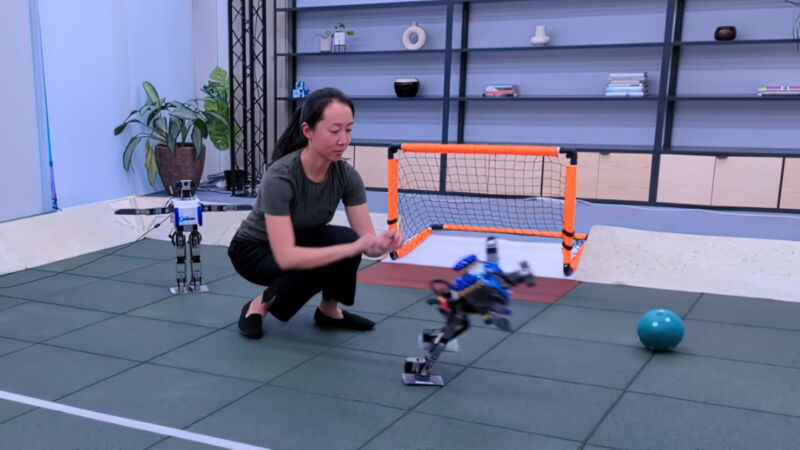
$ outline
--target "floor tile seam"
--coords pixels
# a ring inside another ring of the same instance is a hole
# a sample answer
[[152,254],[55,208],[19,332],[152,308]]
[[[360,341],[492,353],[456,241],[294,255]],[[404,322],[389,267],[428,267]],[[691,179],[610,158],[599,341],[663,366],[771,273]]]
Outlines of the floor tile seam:
[[101,357],[106,357],[127,362],[136,363],[140,363],[145,362],[142,360],[135,359],[116,355],[102,353],[74,348],[63,345],[55,344],[54,343],[40,342],[35,345],[39,345],[57,349],[70,351]]
[[[409,355],[404,355],[382,352],[372,350],[355,348],[348,347],[342,346],[338,344],[325,344],[329,347],[322,353],[326,353],[332,350],[341,350],[357,352],[370,354],[390,357],[395,358],[404,358]],[[450,362],[445,362],[439,361],[443,364],[446,364],[450,366],[465,368],[468,366],[460,363]]]
[[205,325],[189,322],[180,322],[180,321],[142,315],[132,314],[142,308],[136,308],[136,309],[119,315],[124,316],[129,316],[131,317],[148,319],[162,322],[175,324],[197,326],[195,327],[209,328],[219,330],[227,328],[238,322],[236,320],[232,321],[220,326],[212,325]]
[[10,422],[30,413],[32,413],[43,408],[27,405],[26,406],[32,408],[23,412],[8,418],[4,420],[0,420],[0,427]]
[[[143,363],[150,362],[152,359],[160,357],[174,350],[176,350],[188,344],[210,335],[219,330],[220,329],[213,329],[206,327],[198,327],[199,328],[206,328],[208,332],[203,334],[189,342],[183,344],[144,360],[97,352],[70,347],[62,344],[58,344],[50,342],[51,340],[56,339],[64,335],[57,336],[47,340],[38,343],[38,344],[56,348],[68,350],[99,356],[108,357],[139,363]],[[81,329],[77,329],[65,334],[69,334],[75,331],[79,331]]]
[[651,353],[647,360],[643,363],[634,375],[633,375],[624,388],[622,388],[619,394],[612,404],[607,409],[595,424],[585,438],[581,443],[581,448],[586,446],[603,423],[619,403],[639,376],[644,370],[647,365],[652,361],[655,356],[655,353]]
[[492,424],[455,417],[445,415],[436,413],[413,410],[414,413],[447,419],[469,424],[485,426],[498,429],[523,433],[528,435],[532,435],[555,439],[572,443],[580,444],[581,440],[567,438],[562,436],[520,429],[512,427]]
[[157,441],[150,445],[144,448],[143,450],[149,450],[162,443],[174,437],[170,436],[162,436],[162,438],[157,440]]
[[0,307],[0,313],[1,313],[6,310],[20,305],[25,303],[26,302],[30,300],[28,299],[23,299],[21,298],[4,296],[4,297],[9,298],[13,300],[19,300],[20,302],[18,303],[2,307]]
[[586,382],[570,380],[526,373],[516,372],[505,370],[496,369],[480,366],[473,365],[468,367],[464,366],[466,368],[482,371],[522,377],[538,380],[542,380],[556,382],[566,384],[582,386],[619,391],[623,389],[623,387],[598,384]]
[[[694,307],[694,304],[681,318],[685,321],[694,321],[710,323],[714,323],[728,325],[734,325],[747,327],[751,328],[766,329],[781,331],[795,332],[800,333],[800,329],[795,329],[761,325],[757,325],[738,322],[712,320],[708,319],[688,317],[688,315]],[[614,312],[627,313],[640,315],[645,313],[638,311],[619,309],[605,308],[590,306],[554,303],[557,305],[562,307],[578,309],[592,310]]]
[[641,346],[634,344],[624,344],[613,342],[599,341],[590,339],[567,336],[540,333],[518,330],[513,333],[515,334],[538,337],[544,337],[577,342],[611,346],[629,348],[641,348]]
[[402,407],[364,400],[355,399],[331,394],[322,393],[314,391],[310,391],[298,388],[276,384],[270,384],[271,382],[262,387],[265,387],[287,391],[306,394],[333,400],[357,403],[363,405],[376,406],[399,411],[408,412],[409,408]]
[[[2,292],[3,289],[11,289],[16,287],[23,286],[28,284],[37,282],[41,280],[52,278],[64,272],[50,272],[44,271],[43,277],[21,282],[8,285],[0,285],[0,295],[7,295]],[[23,269],[26,270],[37,270],[35,269]]]
[[626,393],[655,397],[688,402],[693,403],[724,408],[758,413],[790,418],[800,420],[800,414],[794,415],[795,414],[782,413],[754,408],[744,407],[721,403],[692,399],[670,395],[634,390],[628,389]]
[[[49,301],[45,299],[24,299],[28,302],[31,302],[44,305],[56,306],[61,307],[74,309],[83,311],[104,313],[114,315],[123,315],[127,312],[117,312],[94,308],[83,306],[72,305],[68,304],[60,303]],[[165,299],[169,297],[165,297],[156,301],[160,301]],[[142,306],[138,306],[134,310],[139,308]],[[0,313],[4,311],[6,310],[0,310]],[[15,305],[11,307],[17,306],[21,306],[19,305]]]
[[[418,400],[414,405],[407,409],[395,419],[379,430],[363,444],[357,449],[362,449],[368,445],[392,427],[416,410],[421,404],[429,399],[438,392],[441,390],[436,388],[435,390],[430,390],[430,394],[427,395]],[[462,373],[467,369],[463,368],[454,376],[456,377]]]
[[[140,270],[145,269],[152,266],[149,266],[136,269],[119,275],[115,275],[104,278],[96,278],[99,279],[103,279],[108,281],[123,282],[134,284],[140,284],[138,285],[166,288],[168,289],[176,286],[166,286],[161,283],[151,283],[140,281],[128,280],[116,278],[117,277]],[[203,279],[202,284],[206,286],[219,281],[229,276],[231,274],[227,274],[220,278],[206,278],[204,275]],[[187,285],[190,278],[190,274],[191,273],[187,272]],[[223,295],[222,293],[217,295]],[[1,291],[0,295],[2,295]]]
[[[69,393],[61,396],[52,401],[57,402],[67,397],[78,393],[117,376],[149,363],[151,360],[161,356],[183,346],[207,336],[208,335],[203,335],[189,342],[154,357],[146,361],[132,361],[117,357],[112,358],[128,361],[126,362],[135,362],[132,366],[98,380]],[[193,370],[181,369],[187,371],[191,372]],[[210,334],[219,330],[216,330],[207,334]],[[104,356],[105,357],[111,357],[109,356]]]
[[685,317],[687,318],[683,318],[684,322],[690,322],[688,321],[698,322],[718,324],[725,325],[729,325],[740,326],[748,328],[762,329],[778,331],[784,331],[794,333],[800,333],[800,328],[794,328],[796,329],[771,326],[763,325],[759,325],[737,322],[724,321],[700,318]]
[[96,275],[77,273],[72,272],[74,271],[97,262],[107,257],[112,256],[135,259],[124,255],[109,254],[94,260],[60,272],[71,275],[89,276],[102,279],[109,279],[112,277],[119,276],[131,272],[145,269],[164,261],[162,261],[146,258],[134,258],[151,262],[150,263],[117,273],[106,275]]
[[78,327],[38,341],[36,342],[40,344],[44,344],[48,341],[64,336],[73,332],[79,331],[84,329],[107,321],[112,319],[117,316],[116,314],[106,313],[109,316],[83,325]]
[[5,357],[24,350],[39,344],[40,343],[28,341],[22,341],[20,342],[24,342],[27,344],[20,348],[1,354],[0,355],[0,359],[4,358]]
[[698,353],[694,353],[687,351],[673,351],[670,352],[683,356],[698,358],[706,358],[716,360],[726,361],[740,363],[755,366],[763,366],[775,368],[795,370],[800,371],[800,365],[794,366],[778,364],[749,360],[732,358]]
[[142,363],[145,364],[165,368],[178,370],[184,372],[205,375],[237,381],[241,381],[260,384],[261,385],[265,385],[264,381],[260,379],[248,378],[226,374],[195,369],[172,364],[165,362],[148,361]]
[[[791,369],[800,369],[800,365],[794,366],[782,364],[771,363],[760,361],[733,358],[703,353],[697,353],[681,349],[680,351],[674,352],[683,355],[699,357],[706,357],[712,359],[717,359],[727,361],[746,363],[748,364]],[[515,334],[530,336],[553,338],[562,340],[594,344],[628,348],[641,348],[641,345],[631,344],[623,344],[612,342],[606,342],[567,336],[563,336],[539,333],[534,333],[526,331],[515,331]]]
[[[358,351],[366,353],[370,353],[385,356],[401,358],[404,358],[410,355],[399,354],[366,349],[348,347],[342,344],[348,343],[351,338],[347,340],[337,344],[331,344],[328,346],[332,349],[346,350],[353,351]],[[442,362],[445,364],[462,367],[467,367],[467,365],[461,363],[449,362]]]
[[567,304],[558,302],[552,304],[562,307],[575,309],[590,310],[599,311],[614,312],[634,314],[640,315],[646,312],[625,309],[604,307],[593,306],[583,305]]

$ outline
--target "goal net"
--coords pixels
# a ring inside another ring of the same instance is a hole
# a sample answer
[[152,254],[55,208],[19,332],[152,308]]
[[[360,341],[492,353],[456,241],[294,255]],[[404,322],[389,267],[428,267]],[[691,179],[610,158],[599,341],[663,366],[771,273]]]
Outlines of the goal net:
[[577,153],[553,146],[412,143],[389,146],[388,179],[388,222],[391,229],[400,228],[404,238],[404,246],[391,254],[392,259],[401,258],[411,252],[436,230],[468,231],[486,233],[502,233],[560,239],[562,244],[564,274],[569,275],[577,268],[586,234],[576,234],[574,228],[576,203]]

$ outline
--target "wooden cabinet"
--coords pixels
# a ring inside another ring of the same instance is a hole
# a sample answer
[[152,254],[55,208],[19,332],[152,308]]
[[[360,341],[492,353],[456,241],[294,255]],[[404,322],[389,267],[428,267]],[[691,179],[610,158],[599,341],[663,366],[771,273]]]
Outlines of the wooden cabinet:
[[657,202],[701,205],[711,205],[715,165],[715,157],[698,155],[662,155],[660,163]]
[[576,192],[578,198],[587,199],[592,199],[597,198],[599,158],[601,154],[593,152],[581,152],[578,156],[578,172]]
[[781,174],[782,158],[768,157],[728,157],[726,158],[716,158],[711,205],[716,206],[726,206],[776,208],[778,203],[778,196]]
[[649,196],[650,170],[652,159],[651,154],[637,154],[614,153],[599,155],[598,171],[597,198],[606,199],[638,201],[647,201]]
[[784,163],[783,172],[783,177],[781,190],[780,203],[779,207],[786,209],[800,209],[800,158],[786,158]]
[[379,188],[386,189],[388,186],[388,164],[387,147],[364,146],[356,145],[354,153],[355,168],[359,173],[364,183],[366,188]]

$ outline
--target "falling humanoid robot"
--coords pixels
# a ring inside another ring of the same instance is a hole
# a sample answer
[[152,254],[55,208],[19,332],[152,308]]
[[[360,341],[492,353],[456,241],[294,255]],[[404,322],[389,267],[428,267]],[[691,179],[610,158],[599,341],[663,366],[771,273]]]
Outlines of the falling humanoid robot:
[[442,352],[453,347],[454,339],[469,327],[468,314],[480,314],[486,323],[492,324],[505,331],[511,331],[511,325],[508,317],[510,310],[511,288],[521,283],[534,286],[534,277],[526,262],[520,262],[520,270],[507,273],[502,271],[498,264],[497,244],[495,237],[489,237],[486,244],[487,252],[487,261],[479,261],[475,255],[470,255],[460,260],[453,268],[460,275],[453,284],[441,279],[430,281],[430,287],[437,297],[427,300],[430,305],[438,305],[439,311],[445,316],[446,322],[440,330],[428,329],[423,331],[420,341],[427,354],[423,357],[406,357],[402,378],[404,383],[410,385],[428,385],[443,386],[444,382],[441,376],[430,372]]

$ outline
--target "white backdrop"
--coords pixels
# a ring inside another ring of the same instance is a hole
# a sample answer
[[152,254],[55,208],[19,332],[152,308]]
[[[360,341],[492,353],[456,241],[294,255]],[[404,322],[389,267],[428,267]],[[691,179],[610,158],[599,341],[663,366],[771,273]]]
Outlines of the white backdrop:
[[0,83],[3,87],[3,106],[0,111],[0,221],[41,213],[44,209],[42,190],[42,180],[38,139],[34,79],[33,48],[31,40],[31,24],[29,10],[29,0],[3,0],[0,17],[0,64],[3,68],[0,72]]

